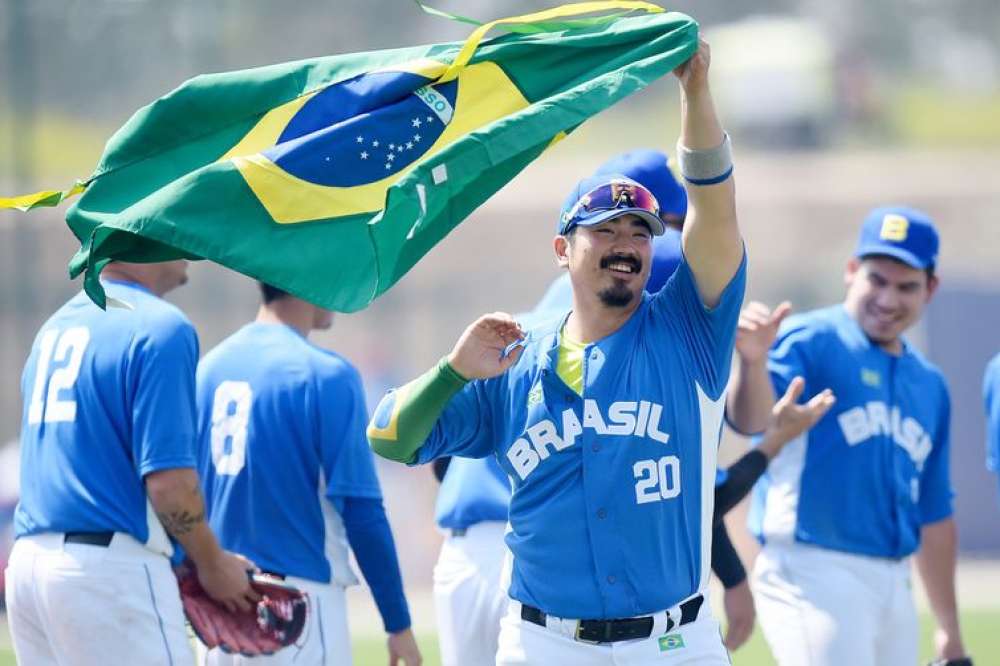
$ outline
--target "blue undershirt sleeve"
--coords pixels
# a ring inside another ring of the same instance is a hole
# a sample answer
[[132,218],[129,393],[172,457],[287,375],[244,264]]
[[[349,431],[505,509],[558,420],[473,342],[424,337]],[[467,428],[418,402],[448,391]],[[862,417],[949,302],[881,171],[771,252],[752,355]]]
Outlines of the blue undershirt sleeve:
[[387,633],[394,633],[410,628],[411,621],[393,537],[381,499],[358,497],[339,496],[331,499],[342,518],[348,541],[364,577],[371,590]]

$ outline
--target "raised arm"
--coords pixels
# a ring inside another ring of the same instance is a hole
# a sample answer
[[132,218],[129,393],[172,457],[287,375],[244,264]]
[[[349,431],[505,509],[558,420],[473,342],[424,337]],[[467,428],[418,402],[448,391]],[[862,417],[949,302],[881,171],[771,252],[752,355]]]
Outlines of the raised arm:
[[731,427],[745,435],[757,434],[765,429],[776,399],[767,366],[768,352],[775,340],[780,323],[791,312],[791,304],[785,301],[772,311],[763,303],[752,301],[740,312],[736,342],[737,361],[730,379],[726,410],[727,420]]
[[707,42],[701,41],[697,52],[674,72],[680,83],[681,107],[681,134],[678,144],[678,154],[682,175],[687,183],[688,211],[683,233],[683,248],[688,263],[696,279],[699,293],[705,305],[709,307],[716,305],[724,289],[737,271],[742,260],[743,250],[735,208],[735,190],[728,139],[717,116],[708,81],[710,50]]

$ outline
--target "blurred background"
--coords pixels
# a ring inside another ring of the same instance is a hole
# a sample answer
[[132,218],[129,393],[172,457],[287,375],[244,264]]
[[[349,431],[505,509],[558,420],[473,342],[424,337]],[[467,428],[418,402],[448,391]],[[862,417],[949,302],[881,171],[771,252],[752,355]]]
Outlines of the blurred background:
[[[698,18],[713,48],[712,83],[721,115],[733,138],[737,162],[738,206],[751,260],[748,297],[773,305],[787,298],[801,311],[842,299],[842,272],[864,214],[875,205],[905,202],[932,214],[942,231],[941,289],[911,340],[945,371],[953,401],[952,462],[961,545],[960,600],[972,623],[1000,620],[1000,543],[997,479],[985,470],[981,380],[986,360],[1000,349],[1000,42],[1000,5],[994,0],[847,0],[835,4],[816,0],[682,0],[668,7]],[[0,0],[0,195],[67,187],[95,167],[106,139],[135,111],[196,74],[245,68],[322,55],[464,39],[470,27],[426,15],[409,0],[271,2],[244,0],[154,2],[150,0]],[[646,146],[673,152],[679,119],[676,85],[670,76],[592,120],[533,164],[439,245],[398,285],[363,313],[339,316],[333,330],[313,339],[346,355],[363,371],[372,407],[386,388],[413,376],[448,351],[464,325],[486,310],[522,311],[531,308],[557,273],[550,244],[556,213],[571,184],[616,152]],[[65,208],[0,214],[0,561],[16,496],[16,444],[20,420],[19,376],[34,336],[44,320],[80,287],[67,279],[66,264],[78,245],[61,220]],[[429,470],[382,464],[380,472],[419,632],[433,652],[433,619],[429,599],[431,570],[441,538],[432,522],[436,485]],[[249,279],[203,262],[191,267],[191,284],[168,297],[193,319],[204,352],[255,315],[258,291]],[[438,0],[434,6],[484,20],[534,11],[557,3],[538,0]],[[378,641],[380,626],[366,592],[352,591],[354,634]],[[754,553],[739,510],[729,517],[732,533],[749,565]],[[745,449],[746,441],[727,433],[722,460],[732,460]],[[770,663],[757,649],[759,636],[734,663]]]

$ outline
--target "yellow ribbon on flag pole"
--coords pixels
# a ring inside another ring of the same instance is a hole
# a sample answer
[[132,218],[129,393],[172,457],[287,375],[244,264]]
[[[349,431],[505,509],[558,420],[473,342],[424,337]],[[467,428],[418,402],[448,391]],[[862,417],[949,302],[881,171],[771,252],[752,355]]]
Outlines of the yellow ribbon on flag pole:
[[0,197],[0,209],[15,209],[25,212],[35,208],[57,206],[63,201],[84,191],[87,185],[84,181],[77,181],[69,190],[48,190],[12,197]]
[[469,61],[488,31],[497,26],[515,24],[538,23],[590,13],[612,10],[622,10],[626,11],[641,10],[651,13],[663,13],[664,9],[657,5],[639,0],[597,0],[593,1],[569,4],[538,12],[491,21],[477,27],[467,39],[453,62],[437,81],[437,83],[445,83],[455,79]]

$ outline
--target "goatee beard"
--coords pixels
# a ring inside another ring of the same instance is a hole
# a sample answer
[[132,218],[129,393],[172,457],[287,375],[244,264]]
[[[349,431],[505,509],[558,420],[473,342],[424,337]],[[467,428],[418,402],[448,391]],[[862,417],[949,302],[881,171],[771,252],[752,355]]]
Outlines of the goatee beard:
[[601,301],[604,306],[622,308],[628,306],[634,298],[633,293],[626,287],[624,283],[616,283],[614,286],[601,291],[598,295]]

